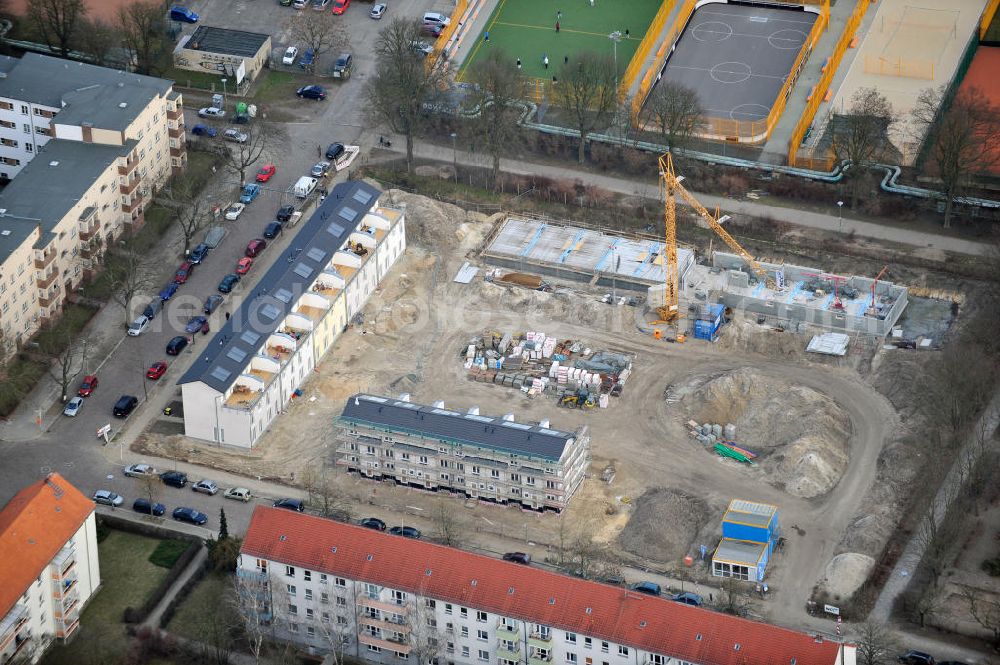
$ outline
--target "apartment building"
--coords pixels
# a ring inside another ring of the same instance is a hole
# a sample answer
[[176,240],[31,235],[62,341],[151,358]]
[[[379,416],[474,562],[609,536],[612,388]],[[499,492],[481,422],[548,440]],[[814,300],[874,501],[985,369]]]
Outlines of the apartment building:
[[94,503],[57,473],[52,473],[17,493],[0,512],[0,664],[19,658],[26,662],[37,662],[51,641],[69,639],[78,628],[80,613],[101,584],[98,556]]
[[256,507],[241,550],[237,571],[243,617],[255,628],[266,626],[267,634],[318,653],[335,651],[378,663],[472,665],[743,665],[750,663],[781,665],[856,665],[856,648],[807,634],[536,568],[313,516],[260,506]]
[[587,427],[572,433],[551,428],[548,420],[536,424],[516,422],[513,414],[495,417],[481,415],[477,406],[464,413],[446,409],[440,401],[431,406],[413,404],[406,395],[396,399],[366,394],[358,394],[348,399],[338,423],[344,437],[336,451],[336,464],[368,478],[386,480],[426,489],[446,489],[469,497],[502,504],[517,504],[532,509],[561,511],[582,482],[590,460]]
[[200,357],[180,379],[184,409],[185,435],[239,448],[251,448],[291,399],[298,388],[385,277],[406,248],[404,212],[381,205],[379,191],[363,182],[338,183],[297,233],[285,256],[277,259],[252,290],[243,294],[239,308],[200,352]]
[[138,227],[155,191],[187,164],[182,100],[169,81],[29,53],[20,59],[0,57],[0,179],[11,180],[0,194],[0,327],[3,339],[0,356],[13,352],[41,326],[59,314],[67,295],[98,268],[104,250],[127,229]]

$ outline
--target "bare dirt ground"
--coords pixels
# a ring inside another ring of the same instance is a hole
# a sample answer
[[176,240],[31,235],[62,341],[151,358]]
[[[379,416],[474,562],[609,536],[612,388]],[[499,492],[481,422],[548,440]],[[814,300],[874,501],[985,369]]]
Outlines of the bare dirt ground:
[[[743,321],[727,329],[720,343],[665,344],[637,331],[636,308],[606,306],[582,285],[565,285],[552,294],[486,283],[456,284],[450,280],[465,260],[473,260],[492,223],[488,218],[414,195],[391,192],[396,204],[406,205],[409,249],[365,310],[365,322],[347,331],[305,385],[303,397],[292,402],[251,454],[221,452],[180,436],[145,434],[145,446],[153,452],[292,483],[311,470],[331,468],[336,436],[335,420],[348,396],[360,390],[393,395],[408,391],[416,402],[444,401],[455,408],[479,406],[483,414],[515,413],[519,421],[550,419],[553,427],[571,430],[587,424],[592,438],[592,472],[563,516],[541,515],[367,481],[331,469],[330,476],[355,516],[378,513],[398,522],[400,515],[434,535],[442,505],[461,526],[464,546],[494,551],[517,547],[543,558],[558,545],[559,534],[629,551],[655,569],[667,572],[680,570],[684,554],[696,555],[700,543],[713,549],[723,509],[732,497],[778,505],[788,541],[770,575],[769,619],[787,623],[798,621],[807,598],[834,555],[844,551],[844,532],[869,529],[881,535],[890,531],[897,518],[888,512],[872,515],[868,526],[857,522],[873,483],[884,444],[898,433],[899,421],[891,402],[856,372],[858,357],[839,362],[805,356],[806,336],[772,333]],[[598,348],[635,353],[635,373],[607,410],[558,410],[552,399],[468,380],[459,355],[469,338],[486,330],[536,330]],[[768,460],[751,468],[713,455],[689,435],[685,422],[694,414],[699,421],[736,422],[749,447],[768,448]],[[670,385],[701,387],[701,402],[666,403],[663,392]],[[599,474],[609,463],[617,469],[613,483],[602,483]]]

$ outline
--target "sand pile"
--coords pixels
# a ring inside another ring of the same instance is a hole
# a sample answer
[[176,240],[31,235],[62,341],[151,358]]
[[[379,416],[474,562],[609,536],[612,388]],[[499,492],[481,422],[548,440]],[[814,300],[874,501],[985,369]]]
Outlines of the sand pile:
[[750,368],[743,368],[712,378],[685,396],[683,402],[690,417],[700,423],[734,423],[737,428],[736,442],[759,454],[756,462],[781,486],[790,494],[808,498],[826,493],[838,482],[848,463],[848,442],[851,430],[850,417],[836,402],[818,391],[762,375]]
[[875,564],[875,560],[869,556],[852,552],[847,552],[836,556],[829,562],[825,570],[824,576],[820,583],[821,588],[829,593],[833,600],[838,601],[849,599],[860,587],[864,583]]
[[676,563],[689,553],[697,538],[698,534],[707,521],[710,513],[708,504],[700,499],[675,490],[663,488],[651,488],[634,502],[634,510],[619,537],[620,546],[628,552],[649,560]]

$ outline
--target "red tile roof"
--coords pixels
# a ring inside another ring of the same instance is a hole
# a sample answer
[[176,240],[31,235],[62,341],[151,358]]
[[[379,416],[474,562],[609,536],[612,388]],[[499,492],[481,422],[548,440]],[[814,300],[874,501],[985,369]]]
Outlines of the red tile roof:
[[430,543],[399,537],[357,526],[279,509],[257,506],[242,546],[242,554],[397,589],[621,644],[703,665],[835,665],[840,645],[829,641],[818,642],[810,635],[604,585]]
[[28,587],[43,571],[94,510],[95,504],[56,472],[19,491],[0,512],[0,617],[5,616]]

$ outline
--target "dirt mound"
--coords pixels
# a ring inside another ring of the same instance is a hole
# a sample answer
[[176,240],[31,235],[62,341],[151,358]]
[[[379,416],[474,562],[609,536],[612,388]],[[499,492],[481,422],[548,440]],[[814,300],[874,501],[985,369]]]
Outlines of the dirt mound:
[[654,488],[647,491],[634,502],[634,510],[619,537],[620,546],[628,552],[646,559],[664,562],[677,562],[687,555],[709,517],[709,506],[702,500],[672,489]]
[[[425,196],[408,193],[401,190],[393,189],[386,193],[388,204],[392,206],[405,206],[406,220],[407,244],[415,244],[434,249],[441,257],[459,244],[466,232],[464,225],[470,221],[476,221],[467,211],[457,206],[439,201]],[[482,217],[473,213],[476,218]]]
[[476,299],[494,306],[525,314],[533,320],[537,320],[539,329],[545,330],[552,325],[549,319],[559,319],[604,330],[620,330],[622,315],[632,315],[632,308],[610,307],[594,298],[583,297],[580,293],[558,289],[553,292],[544,292],[520,286],[485,281],[478,284],[478,293]]
[[700,423],[732,423],[736,425],[736,443],[760,454],[755,462],[791,495],[809,498],[826,493],[838,482],[848,463],[848,444],[851,428],[850,417],[834,400],[816,390],[763,375],[750,368],[742,368],[711,379],[686,395],[683,401],[690,417]]
[[824,577],[820,583],[820,587],[828,593],[836,601],[849,599],[857,591],[867,578],[876,562],[872,557],[852,552],[848,552],[836,556],[829,562],[825,570]]

